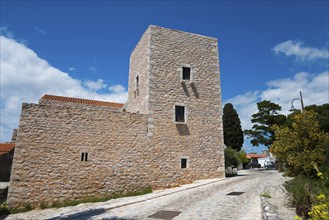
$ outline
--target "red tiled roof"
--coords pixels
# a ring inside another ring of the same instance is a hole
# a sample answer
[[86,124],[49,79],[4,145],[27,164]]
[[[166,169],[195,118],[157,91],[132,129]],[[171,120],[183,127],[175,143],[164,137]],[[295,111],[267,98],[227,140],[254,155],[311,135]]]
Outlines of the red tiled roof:
[[58,96],[45,94],[41,99],[44,100],[48,100],[64,102],[68,102],[73,103],[90,105],[99,106],[106,106],[118,108],[122,108],[124,104],[118,103],[101,101],[84,99],[68,97]]
[[263,158],[268,157],[266,155],[262,154],[261,154],[249,153],[251,154],[247,154],[246,157],[250,159],[253,158]]
[[0,143],[0,155],[1,155],[5,154],[9,152],[15,147],[15,143]]

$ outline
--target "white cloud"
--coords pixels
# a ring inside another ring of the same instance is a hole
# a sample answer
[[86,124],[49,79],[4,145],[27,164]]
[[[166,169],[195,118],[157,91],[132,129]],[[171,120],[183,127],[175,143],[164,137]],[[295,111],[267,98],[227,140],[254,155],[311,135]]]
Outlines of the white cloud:
[[7,27],[5,27],[1,26],[0,29],[0,35],[1,35],[5,36],[9,38],[13,38],[14,36],[14,34],[10,31],[9,31]]
[[[108,85],[104,84],[104,80],[100,79],[99,79],[96,81],[89,80],[85,82],[85,86],[90,89],[93,90],[98,90],[106,88],[107,86]],[[123,90],[122,93],[125,89],[123,86]]]
[[[305,106],[312,105],[312,104],[321,105],[329,102],[329,71],[316,74],[312,74],[304,72],[296,73],[294,77],[274,80],[267,83],[267,88],[262,91],[248,92],[242,95],[237,96],[227,100],[223,103],[232,103],[239,114],[243,130],[252,128],[251,119],[251,115],[257,112],[257,102],[264,100],[267,100],[279,104],[282,108],[281,114],[288,114],[291,107],[291,101],[295,98],[299,98],[299,91],[301,91],[303,95],[303,101]],[[297,99],[293,104],[297,108],[301,109],[300,103]]]
[[[1,78],[0,82],[1,88],[1,142],[6,141],[10,141],[12,129],[17,128],[22,102],[35,103],[45,94],[52,94],[72,97],[92,99],[124,103],[127,99],[127,92],[124,87],[120,85],[122,89],[100,94],[95,91],[99,88],[107,88],[101,79],[94,82],[90,81],[85,83],[73,78],[68,74],[53,67],[46,61],[39,57],[35,52],[24,45],[10,38],[4,36],[0,36],[1,45],[0,58]],[[119,88],[119,85],[114,86]]]
[[[314,74],[303,72],[297,73],[291,78],[280,79],[271,81],[267,83],[267,88],[262,91],[248,92],[242,95],[237,96],[227,100],[223,103],[232,103],[239,115],[241,121],[241,125],[243,130],[252,128],[251,115],[257,112],[257,102],[268,100],[278,104],[282,107],[281,113],[286,115],[290,113],[289,111],[291,107],[291,101],[295,98],[299,98],[299,91],[302,91],[304,105],[306,106],[314,104],[317,105],[321,105],[325,103],[329,103],[329,71],[325,71],[325,72]],[[244,147],[247,151],[258,151],[266,149],[264,148],[254,148],[249,144],[250,140],[246,139],[245,138]],[[301,109],[301,102],[297,100],[293,102],[295,108]]]
[[96,73],[97,71],[97,67],[95,66],[89,66],[89,70],[92,72]]
[[289,40],[276,45],[273,49],[276,55],[277,54],[283,54],[287,56],[293,56],[295,57],[297,61],[311,61],[319,59],[327,59],[329,58],[329,54],[328,50],[324,48],[322,49],[304,46],[304,43],[300,41],[294,40]]
[[232,103],[234,107],[237,111],[238,112],[241,123],[242,129],[246,129],[251,127],[251,121],[250,123],[251,118],[250,116],[255,113],[257,112],[257,107],[256,103],[260,101],[260,96],[261,92],[260,91],[256,91],[254,92],[248,92],[242,95],[239,95],[224,101],[224,105],[226,103]]
[[125,91],[125,89],[122,85],[118,84],[119,85],[114,85],[109,87],[109,91],[117,94],[118,93],[123,93],[121,92]]
[[46,35],[46,31],[38,27],[35,27],[34,29],[36,33],[36,35],[37,35],[41,36],[39,35],[43,36]]
[[74,71],[77,70],[73,67],[69,67],[68,70],[70,71]]

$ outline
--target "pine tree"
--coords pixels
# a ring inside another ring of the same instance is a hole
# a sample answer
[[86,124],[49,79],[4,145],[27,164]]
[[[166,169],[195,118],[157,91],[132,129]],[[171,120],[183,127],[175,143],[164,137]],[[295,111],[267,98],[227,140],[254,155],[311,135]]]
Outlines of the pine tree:
[[252,115],[251,122],[254,124],[252,128],[253,129],[245,130],[244,133],[250,139],[253,146],[265,145],[269,148],[275,139],[275,133],[272,125],[283,125],[286,121],[286,117],[278,112],[281,111],[281,106],[277,104],[270,101],[265,100],[257,103],[258,112]]
[[243,132],[241,127],[241,123],[238,115],[236,111],[231,103],[227,103],[224,107],[223,112],[223,122],[224,138],[224,142],[226,146],[236,150],[236,151],[240,151],[242,147],[244,140]]

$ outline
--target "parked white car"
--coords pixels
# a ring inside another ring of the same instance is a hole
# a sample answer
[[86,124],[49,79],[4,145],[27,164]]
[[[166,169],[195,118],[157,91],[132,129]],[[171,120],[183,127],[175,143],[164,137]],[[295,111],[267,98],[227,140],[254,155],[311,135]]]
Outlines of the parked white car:
[[264,166],[264,168],[269,169],[274,169],[275,167],[275,162],[273,161],[265,161]]

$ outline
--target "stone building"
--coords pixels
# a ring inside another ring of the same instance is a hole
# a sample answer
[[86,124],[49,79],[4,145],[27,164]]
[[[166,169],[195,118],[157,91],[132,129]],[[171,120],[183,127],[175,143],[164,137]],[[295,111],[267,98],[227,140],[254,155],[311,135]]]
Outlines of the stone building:
[[0,182],[9,182],[11,169],[14,151],[15,145],[15,143],[11,142],[7,143],[0,143]]
[[23,104],[17,138],[7,203],[11,208],[27,204],[37,206],[43,203],[50,203],[96,196],[105,196],[118,192],[138,191],[146,187],[159,188],[172,187],[199,179],[210,178],[224,178],[224,147],[222,129],[222,116],[218,48],[217,39],[214,38],[150,25],[131,54],[130,61],[128,96],[128,102],[122,104],[48,95],[41,98],[38,104]]

